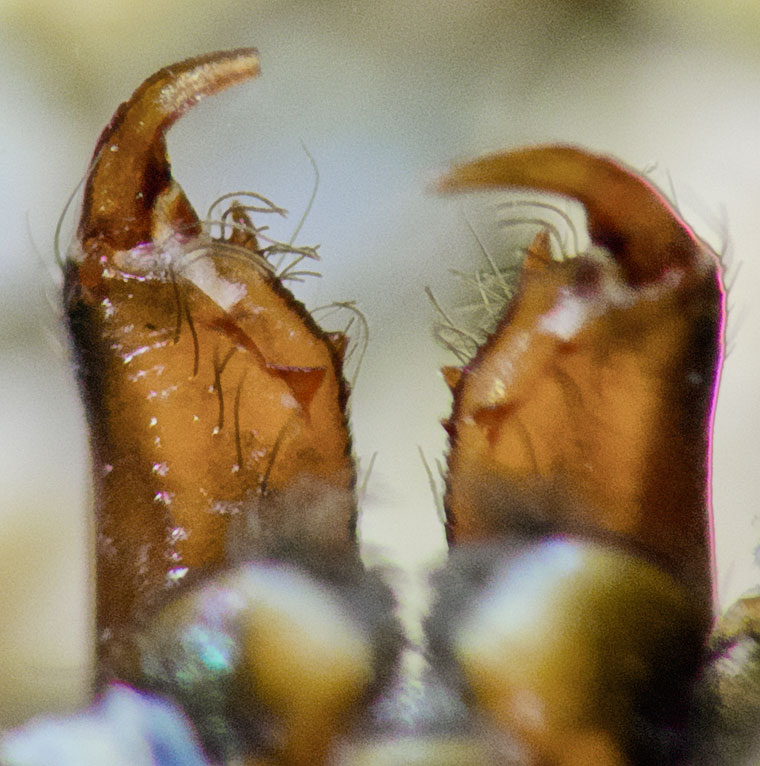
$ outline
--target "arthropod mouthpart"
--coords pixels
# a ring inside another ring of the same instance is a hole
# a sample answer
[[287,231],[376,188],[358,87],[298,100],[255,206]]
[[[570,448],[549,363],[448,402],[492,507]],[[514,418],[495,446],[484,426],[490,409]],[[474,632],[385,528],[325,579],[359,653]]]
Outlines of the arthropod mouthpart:
[[[102,674],[119,667],[122,640],[135,622],[153,609],[179,566],[187,575],[223,563],[229,516],[210,512],[215,504],[235,505],[242,513],[263,494],[279,492],[303,474],[328,488],[352,494],[354,477],[345,412],[347,389],[341,375],[340,340],[323,333],[268,265],[267,255],[283,249],[260,241],[264,235],[252,225],[243,202],[233,203],[221,219],[222,238],[211,239],[170,172],[164,136],[171,124],[202,97],[259,74],[257,52],[245,49],[200,57],[160,71],[148,80],[119,109],[98,142],[85,185],[84,202],[76,242],[66,266],[65,303],[91,426],[99,536],[116,541],[112,549],[97,554],[97,635],[109,637],[98,646]],[[354,509],[343,503],[342,518],[331,519],[346,547],[353,547]],[[168,531],[181,526],[186,532],[184,539],[174,541]],[[263,208],[280,213],[281,209],[259,195]],[[148,552],[138,568],[136,551]],[[113,467],[105,476],[98,466],[107,464]],[[155,497],[172,499],[157,505]],[[315,255],[308,249],[297,257]]]
[[[569,194],[585,207],[592,246],[563,261],[551,257],[561,238],[551,226],[542,227],[525,250],[513,293],[493,263],[491,278],[474,278],[489,318],[470,336],[464,366],[443,368],[453,395],[445,504],[452,557],[434,583],[434,606],[418,644],[405,654],[389,589],[362,566],[355,537],[356,503],[342,364],[353,353],[344,333],[325,333],[281,282],[300,276],[294,267],[317,250],[271,240],[257,216],[286,212],[261,194],[224,195],[201,222],[170,173],[163,134],[197,100],[259,73],[256,52],[244,49],[190,59],[151,76],[118,111],[98,142],[87,179],[78,236],[65,267],[65,305],[91,428],[98,532],[97,599],[99,680],[128,679],[139,692],[114,687],[92,710],[51,730],[33,727],[0,743],[0,761],[19,764],[15,745],[58,749],[82,722],[118,751],[125,724],[158,766],[171,762],[280,764],[487,763],[620,766],[699,763],[693,741],[736,734],[722,713],[721,656],[702,682],[705,713],[690,704],[712,616],[708,471],[711,422],[722,348],[723,297],[717,260],[652,186],[613,160],[568,146],[535,147],[485,158],[453,169],[440,183],[441,192],[512,186]],[[737,654],[746,636],[730,624],[725,640]],[[404,658],[424,656],[421,672],[410,682]],[[365,320],[352,303],[337,305],[357,318],[366,338]],[[285,251],[296,259],[285,267],[275,261]],[[93,742],[79,747],[85,762]]]
[[[707,618],[712,612],[711,552],[708,473],[711,421],[722,350],[723,298],[717,258],[693,233],[652,186],[615,162],[572,147],[546,146],[495,155],[454,169],[439,185],[446,192],[504,186],[528,187],[570,195],[585,205],[591,242],[606,251],[606,258],[598,250],[559,262],[551,258],[546,233],[539,234],[527,252],[515,295],[504,318],[456,382],[454,412],[447,424],[451,438],[447,500],[454,535],[464,539],[490,535],[490,523],[506,529],[512,523],[599,529],[636,543],[670,564],[699,594]],[[505,490],[514,496],[515,519],[484,512]],[[551,498],[570,498],[557,505],[568,517],[559,519]]]

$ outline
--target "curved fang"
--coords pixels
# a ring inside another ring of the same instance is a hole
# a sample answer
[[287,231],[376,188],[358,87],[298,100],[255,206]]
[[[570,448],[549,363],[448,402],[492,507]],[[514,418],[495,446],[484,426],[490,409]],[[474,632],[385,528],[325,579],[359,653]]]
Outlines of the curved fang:
[[129,250],[142,242],[150,242],[165,224],[177,231],[186,231],[190,235],[198,233],[198,219],[190,204],[172,178],[166,148],[165,134],[178,118],[203,98],[259,74],[260,68],[257,52],[251,47],[199,56],[160,70],[141,85],[129,99],[121,105],[99,139],[90,165],[78,235],[85,249],[87,240],[94,237],[117,250]]
[[438,190],[442,192],[456,192],[508,186],[523,187],[567,195],[580,201],[586,208],[589,234],[592,242],[608,249],[622,269],[629,284],[635,286],[656,280],[669,268],[692,266],[702,247],[690,229],[655,188],[637,175],[610,158],[592,154],[573,146],[549,145],[495,154],[457,166],[438,182]]

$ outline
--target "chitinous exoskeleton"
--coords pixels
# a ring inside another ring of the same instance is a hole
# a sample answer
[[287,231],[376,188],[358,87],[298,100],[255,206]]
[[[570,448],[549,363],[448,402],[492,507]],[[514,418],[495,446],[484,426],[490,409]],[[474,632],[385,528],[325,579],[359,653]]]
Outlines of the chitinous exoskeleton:
[[[512,186],[555,192],[576,198],[586,209],[591,247],[571,259],[554,259],[546,230],[536,234],[519,269],[516,293],[468,364],[443,371],[454,393],[445,502],[452,556],[434,582],[434,604],[416,649],[425,671],[409,678],[390,590],[362,566],[355,537],[356,505],[342,366],[346,337],[323,332],[277,277],[263,234],[247,216],[257,206],[231,201],[213,238],[169,173],[165,131],[200,98],[259,74],[256,51],[243,49],[195,58],[159,71],[119,108],[98,142],[88,175],[77,236],[65,265],[64,303],[91,431],[96,506],[98,670],[101,681],[120,678],[86,713],[11,733],[0,742],[0,760],[11,765],[94,761],[107,751],[114,762],[282,764],[495,763],[556,766],[704,763],[694,742],[717,758],[736,737],[748,753],[753,745],[756,689],[757,603],[748,599],[706,647],[712,612],[709,474],[710,429],[722,348],[723,298],[718,260],[649,183],[616,162],[569,146],[545,146],[496,155],[455,168],[440,184],[444,192]],[[747,710],[739,723],[726,708]]]
[[652,185],[615,161],[568,146],[543,146],[495,155],[455,168],[440,184],[446,192],[518,186],[575,197],[585,207],[592,246],[589,251],[565,260],[552,259],[547,233],[538,234],[524,261],[515,294],[497,328],[463,371],[447,371],[454,392],[446,502],[451,536],[458,540],[478,540],[494,533],[533,527],[540,533],[555,531],[604,532],[656,556],[687,582],[708,620],[712,612],[709,462],[712,417],[722,354],[723,296],[718,259],[712,250],[696,236]]
[[681,763],[693,756],[695,708],[692,698],[713,617],[709,470],[712,418],[723,347],[724,304],[720,265],[714,251],[698,239],[653,186],[617,162],[570,146],[543,146],[491,156],[455,168],[439,184],[445,193],[514,186],[577,198],[586,211],[591,248],[572,257],[555,258],[548,229],[540,230],[525,252],[513,296],[491,334],[462,368],[444,368],[444,377],[454,393],[453,413],[445,425],[450,438],[445,501],[449,539],[455,544],[449,564],[438,580],[438,593],[428,628],[436,665],[446,669],[483,720],[522,746],[524,762],[578,765],[592,762],[605,765]]
[[[95,489],[98,659],[102,674],[119,666],[123,638],[177,581],[201,568],[209,569],[224,562],[229,520],[253,511],[259,538],[278,537],[274,529],[314,525],[338,547],[354,546],[354,472],[345,412],[347,389],[341,373],[342,338],[324,333],[277,278],[242,207],[233,208],[226,238],[213,239],[172,177],[166,153],[165,133],[175,120],[205,96],[259,74],[259,61],[255,50],[243,49],[198,57],[163,69],[147,80],[118,110],[98,141],[85,184],[83,205],[76,238],[65,265],[65,311],[90,426]],[[330,519],[279,518],[278,504],[265,502],[286,487],[292,494],[294,485],[301,487],[300,511],[314,498],[330,494]]]

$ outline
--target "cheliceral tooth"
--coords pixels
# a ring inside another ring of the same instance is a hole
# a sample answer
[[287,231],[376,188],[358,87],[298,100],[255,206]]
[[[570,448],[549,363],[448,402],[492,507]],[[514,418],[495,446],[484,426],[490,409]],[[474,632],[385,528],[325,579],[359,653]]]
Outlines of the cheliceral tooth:
[[453,392],[462,376],[463,372],[463,368],[454,366],[447,366],[442,366],[441,371],[442,375],[449,389]]

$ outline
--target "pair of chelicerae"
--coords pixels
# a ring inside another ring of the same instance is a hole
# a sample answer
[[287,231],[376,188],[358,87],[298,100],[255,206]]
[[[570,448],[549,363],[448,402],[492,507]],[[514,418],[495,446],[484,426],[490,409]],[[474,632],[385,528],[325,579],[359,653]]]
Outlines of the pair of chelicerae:
[[[708,479],[711,419],[721,358],[724,309],[718,259],[649,183],[616,162],[569,146],[544,146],[494,155],[455,168],[438,184],[441,192],[517,186],[575,197],[586,209],[591,248],[572,259],[554,260],[546,229],[528,243],[513,297],[487,338],[463,367],[443,370],[454,395],[444,505],[451,558],[434,579],[435,596],[422,646],[410,648],[396,622],[392,592],[359,559],[356,537],[356,477],[346,411],[349,390],[342,373],[347,337],[323,331],[284,285],[273,261],[285,249],[253,224],[260,209],[277,210],[266,199],[237,198],[221,216],[222,235],[214,239],[171,175],[164,142],[167,128],[202,97],[258,74],[258,55],[247,49],[202,56],[159,71],[121,105],[98,142],[87,178],[77,236],[65,265],[64,307],[91,432],[95,490],[98,701],[80,716],[33,725],[4,737],[0,760],[4,764],[102,763],[207,764],[596,764],[751,763],[756,718],[754,601],[744,600],[714,632]],[[425,655],[416,675],[404,663],[414,650]]]

